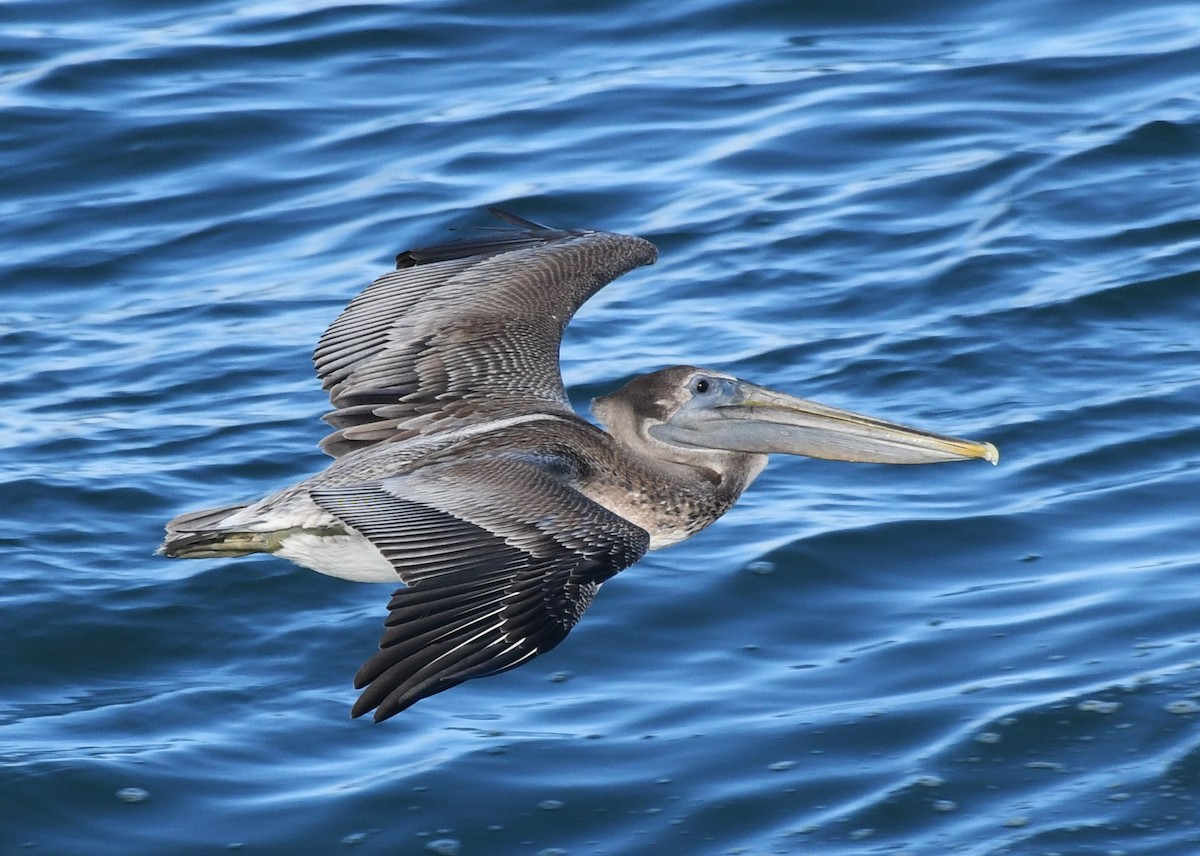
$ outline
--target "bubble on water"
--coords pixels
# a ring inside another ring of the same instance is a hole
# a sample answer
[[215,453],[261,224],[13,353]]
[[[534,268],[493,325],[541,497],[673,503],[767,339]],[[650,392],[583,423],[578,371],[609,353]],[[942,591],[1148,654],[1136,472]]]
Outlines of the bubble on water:
[[1065,766],[1059,762],[1039,761],[1028,761],[1023,765],[1028,769],[1043,770],[1047,770],[1055,772],[1061,772],[1065,770]]
[[1083,712],[1094,712],[1104,714],[1110,714],[1115,712],[1123,706],[1120,702],[1110,702],[1097,699],[1088,699],[1080,702],[1077,706],[1077,709]]
[[939,812],[946,813],[954,811],[957,809],[957,805],[955,801],[942,799],[944,800],[936,800],[933,804],[934,810]]
[[360,844],[367,840],[368,836],[368,833],[362,832],[349,833],[341,839],[341,844],[348,846],[355,846]]
[[1168,703],[1165,707],[1167,712],[1178,715],[1185,715],[1194,714],[1200,712],[1200,703],[1190,699],[1182,699]]
[[917,778],[915,782],[919,787],[932,788],[938,787],[944,784],[944,779],[935,775],[924,775]]
[[768,768],[770,771],[779,772],[789,770],[795,767],[797,762],[790,760],[783,761],[778,761],[770,764]]
[[746,568],[750,573],[758,575],[769,575],[775,572],[776,568],[773,562],[762,560],[757,560],[749,563]]
[[975,741],[984,744],[995,744],[1001,741],[1001,735],[995,732],[981,732],[974,737]]
[[548,811],[561,809],[564,805],[563,801],[555,799],[547,799],[538,803],[538,807],[539,809]]
[[424,849],[440,856],[457,856],[461,849],[461,841],[451,838],[442,838],[427,842]]
[[149,795],[148,791],[142,788],[136,787],[127,787],[121,789],[116,792],[116,796],[120,801],[131,804],[144,802],[148,799]]

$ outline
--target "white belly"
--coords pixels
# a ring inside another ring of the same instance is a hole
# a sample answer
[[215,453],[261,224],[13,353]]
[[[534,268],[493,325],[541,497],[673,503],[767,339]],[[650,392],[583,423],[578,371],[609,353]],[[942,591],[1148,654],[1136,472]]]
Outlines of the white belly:
[[324,574],[357,582],[382,582],[399,583],[400,579],[395,569],[385,558],[380,551],[365,538],[357,533],[329,536],[299,532],[285,537],[274,554]]

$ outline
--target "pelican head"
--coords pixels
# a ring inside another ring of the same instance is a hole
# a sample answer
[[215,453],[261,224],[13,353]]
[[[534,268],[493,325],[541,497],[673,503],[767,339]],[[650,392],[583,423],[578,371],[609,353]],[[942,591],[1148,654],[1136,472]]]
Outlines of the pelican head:
[[656,457],[685,463],[699,454],[720,451],[757,455],[779,453],[842,461],[902,464],[918,464],[974,459],[997,463],[1000,455],[993,444],[950,437],[823,405],[762,387],[724,373],[687,366],[676,366],[635,378],[619,391],[593,401],[593,412],[617,440],[628,446],[639,447]]

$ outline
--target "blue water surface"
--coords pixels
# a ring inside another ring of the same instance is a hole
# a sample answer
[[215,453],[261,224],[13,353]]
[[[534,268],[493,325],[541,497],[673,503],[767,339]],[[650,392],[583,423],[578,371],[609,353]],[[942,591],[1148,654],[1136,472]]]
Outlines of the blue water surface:
[[[588,854],[1182,854],[1200,851],[1200,24],[1193,2],[678,2],[382,3],[9,0],[0,14],[0,352],[7,370],[0,382],[0,629],[0,853],[115,854],[295,853]],[[308,359],[323,326],[400,251],[485,224],[492,203],[553,226],[605,228],[653,239],[662,259],[606,289],[579,314],[563,345],[564,377],[579,408],[638,372],[682,362],[717,368],[822,401],[998,444],[1002,463],[909,468],[776,459],[725,520],[613,579],[564,645],[519,670],[454,688],[381,725],[349,718],[352,672],[375,648],[390,589],[327,578],[272,558],[176,563],[152,555],[168,517],[193,508],[252,499],[321,468],[324,398]]]

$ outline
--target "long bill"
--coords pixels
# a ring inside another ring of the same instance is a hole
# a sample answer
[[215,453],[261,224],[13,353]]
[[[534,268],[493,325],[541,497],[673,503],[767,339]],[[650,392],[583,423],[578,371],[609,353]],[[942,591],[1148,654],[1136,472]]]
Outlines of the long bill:
[[727,402],[705,412],[692,414],[692,425],[682,426],[692,437],[691,442],[713,448],[760,453],[781,453],[841,461],[899,464],[921,464],[960,460],[981,459],[996,465],[999,460],[999,452],[993,444],[947,436],[824,405],[740,381]]

